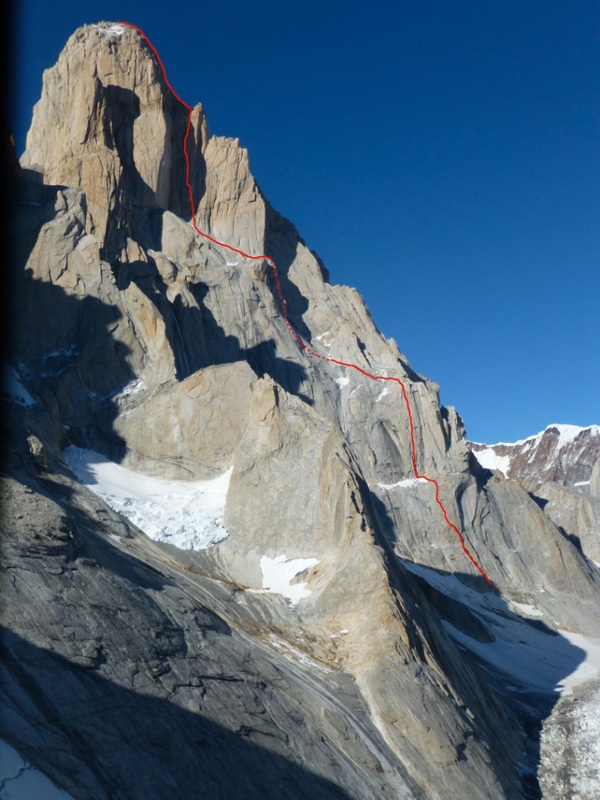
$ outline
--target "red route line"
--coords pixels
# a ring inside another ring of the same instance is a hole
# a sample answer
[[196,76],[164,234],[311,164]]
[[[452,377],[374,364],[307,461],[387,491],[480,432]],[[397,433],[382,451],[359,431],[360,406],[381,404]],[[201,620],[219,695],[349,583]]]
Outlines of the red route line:
[[427,481],[435,486],[435,500],[441,510],[446,523],[458,537],[463,551],[470,562],[485,579],[489,585],[493,585],[491,579],[467,549],[463,536],[458,528],[449,518],[446,510],[440,499],[439,485],[437,481],[419,472],[417,464],[413,416],[408,394],[404,383],[397,377],[374,375],[366,371],[356,364],[344,362],[331,357],[323,356],[312,349],[294,329],[288,318],[286,302],[283,295],[276,265],[272,257],[264,254],[258,255],[251,255],[227,243],[220,241],[200,229],[197,224],[193,198],[193,192],[190,180],[190,162],[187,144],[190,131],[193,108],[179,97],[169,82],[164,65],[156,49],[142,30],[134,24],[124,21],[118,23],[132,28],[143,38],[153,53],[162,72],[165,83],[177,101],[183,105],[188,112],[186,130],[183,143],[183,148],[186,166],[185,178],[190,204],[192,225],[196,232],[202,237],[215,244],[250,260],[266,260],[271,266],[282,311],[283,318],[290,333],[302,348],[312,357],[357,371],[370,379],[395,382],[400,386],[408,414],[412,461],[415,478]]

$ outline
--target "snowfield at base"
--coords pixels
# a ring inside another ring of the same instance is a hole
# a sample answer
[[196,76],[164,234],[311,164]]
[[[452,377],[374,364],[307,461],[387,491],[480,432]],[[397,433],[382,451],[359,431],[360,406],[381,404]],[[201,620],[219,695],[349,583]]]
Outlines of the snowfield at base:
[[157,479],[134,472],[108,460],[103,456],[93,451],[70,446],[63,453],[70,468],[77,478],[113,508],[132,522],[153,540],[164,542],[185,550],[203,550],[227,538],[228,534],[222,524],[226,497],[233,468],[215,479],[191,482]]
[[8,743],[0,740],[0,800],[56,800],[73,800],[71,796],[64,791],[56,787],[48,778],[25,761],[19,755]]
[[[455,641],[491,665],[535,691],[556,692],[562,695],[570,695],[575,687],[597,678],[600,673],[600,641],[559,629],[557,637],[535,630],[520,630],[519,623],[504,623],[503,628],[498,625],[490,625],[496,640],[490,643],[482,643],[459,631],[443,619],[442,624]],[[521,637],[527,634],[527,639],[514,637],[520,633]],[[488,624],[492,621],[487,617]]]
[[263,555],[260,561],[263,579],[263,588],[262,592],[279,594],[287,598],[292,605],[297,605],[300,600],[309,596],[311,592],[306,587],[306,582],[291,584],[292,579],[301,572],[318,564],[319,560],[315,558],[297,559],[288,559],[285,554],[272,558]]
[[593,680],[597,680],[600,676],[600,639],[595,639],[562,629],[559,630],[560,635],[568,640],[573,646],[581,649],[585,654],[583,661],[578,665],[574,672],[571,673],[560,682],[558,687],[561,692],[566,695],[571,694],[573,688]]
[[[493,667],[533,691],[556,693],[566,696],[570,695],[575,687],[600,678],[600,640],[560,629],[557,635],[532,626],[526,619],[534,617],[542,621],[544,616],[534,605],[507,601],[491,593],[481,594],[466,586],[453,574],[441,574],[432,569],[404,559],[400,559],[409,571],[423,578],[437,590],[458,600],[477,613],[495,637],[493,642],[480,642],[455,628],[451,623],[442,619],[442,624],[455,641]],[[508,609],[514,610],[511,617],[507,616]],[[523,689],[515,687],[516,692]]]

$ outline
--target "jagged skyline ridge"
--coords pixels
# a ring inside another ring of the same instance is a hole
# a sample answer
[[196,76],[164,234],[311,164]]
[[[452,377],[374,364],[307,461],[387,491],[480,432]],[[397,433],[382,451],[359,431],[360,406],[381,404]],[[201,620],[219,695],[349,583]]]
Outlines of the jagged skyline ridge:
[[[591,92],[595,78],[583,8],[574,7],[568,20],[551,10],[542,20],[511,5],[502,13],[467,11],[450,21],[435,2],[411,16],[392,12],[387,3],[367,18],[351,5],[342,17],[309,7],[282,12],[264,2],[250,12],[231,3],[231,14],[204,9],[196,18],[176,3],[157,30],[158,8],[131,3],[69,8],[51,20],[35,2],[23,4],[21,34],[22,86],[29,70],[36,71],[28,110],[19,112],[21,142],[39,89],[39,68],[51,66],[69,33],[80,23],[128,16],[147,29],[169,61],[172,80],[189,102],[203,101],[215,132],[239,137],[249,149],[254,174],[277,208],[295,220],[307,243],[323,256],[335,282],[358,286],[385,335],[394,337],[419,371],[441,384],[443,401],[458,407],[472,439],[490,442],[521,439],[554,422],[588,425],[597,422],[597,330],[593,306],[597,273],[592,272],[596,191],[592,186]],[[240,68],[250,57],[254,32],[268,58],[254,60],[252,71]],[[574,391],[555,392],[555,369]],[[564,30],[553,50],[548,45],[561,24]]]

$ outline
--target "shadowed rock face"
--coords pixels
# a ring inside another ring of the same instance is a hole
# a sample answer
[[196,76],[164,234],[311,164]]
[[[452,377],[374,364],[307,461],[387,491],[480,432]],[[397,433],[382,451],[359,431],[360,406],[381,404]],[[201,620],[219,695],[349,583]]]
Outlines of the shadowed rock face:
[[[270,207],[249,171],[248,156],[237,140],[209,136],[201,107],[194,108],[189,143],[192,189],[199,228],[250,253],[267,253],[275,259],[291,323],[316,351],[376,373],[400,377],[410,397],[419,470],[438,479],[444,505],[496,586],[491,591],[467,560],[434,500],[434,488],[414,479],[407,411],[399,388],[305,355],[286,329],[268,263],[243,258],[198,236],[191,227],[182,146],[188,112],[172,97],[152,54],[138,32],[101,22],[75,31],[55,67],[45,73],[42,98],[36,106],[16,191],[14,365],[35,402],[25,407],[7,398],[4,418],[9,434],[6,492],[5,656],[4,696],[10,709],[1,733],[25,757],[78,797],[463,798],[473,800],[535,796],[535,779],[523,780],[518,764],[537,770],[536,754],[524,749],[523,708],[497,696],[488,675],[448,635],[441,618],[483,642],[494,638],[476,614],[428,589],[405,568],[401,559],[460,577],[478,594],[537,604],[547,622],[598,635],[599,573],[521,487],[479,467],[468,448],[461,419],[453,409],[439,406],[438,386],[414,372],[393,341],[380,334],[356,289],[331,285],[325,268],[289,223]],[[234,467],[223,518],[230,537],[204,552],[187,552],[153,542],[72,478],[60,453],[68,444],[92,448],[131,468],[162,478],[210,478]],[[262,560],[283,557],[311,563],[297,579],[307,586],[297,606],[264,590]]]

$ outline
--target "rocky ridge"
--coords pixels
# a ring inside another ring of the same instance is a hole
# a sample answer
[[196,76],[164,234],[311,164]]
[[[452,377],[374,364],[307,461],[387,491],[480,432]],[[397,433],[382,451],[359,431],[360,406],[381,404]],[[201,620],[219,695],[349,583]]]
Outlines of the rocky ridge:
[[[330,363],[309,359],[286,330],[267,263],[245,260],[197,236],[190,223],[182,148],[187,112],[172,96],[148,45],[134,29],[102,23],[75,31],[55,67],[45,73],[16,187],[14,367],[29,399],[4,398],[9,439],[5,488],[5,616],[2,735],[27,760],[76,797],[282,797],[286,797],[513,798],[536,796],[538,761],[529,723],[543,712],[502,694],[502,683],[456,642],[448,624],[481,641],[495,640],[487,620],[422,575],[447,575],[512,618],[510,603],[534,604],[550,636],[560,627],[599,636],[600,572],[521,486],[479,466],[469,448],[455,409],[440,407],[438,386],[414,372],[394,342],[380,334],[356,290],[331,284],[321,261],[265,199],[249,170],[247,153],[236,140],[210,136],[201,105],[193,109],[190,140],[191,182],[199,228],[249,253],[267,252],[276,261],[290,321],[302,337],[323,354],[404,380],[412,405],[419,470],[437,479],[449,516],[460,525],[471,551],[495,583],[492,591],[471,566],[435,505],[432,486],[414,481],[406,409],[398,386],[373,383]],[[185,551],[152,541],[74,478],[61,453],[69,445],[94,449],[130,468],[161,478],[208,479],[234,467],[223,513],[228,538],[205,551]],[[263,592],[262,558],[310,560],[302,576],[308,592],[297,605]]]

